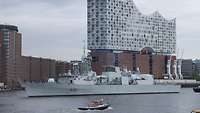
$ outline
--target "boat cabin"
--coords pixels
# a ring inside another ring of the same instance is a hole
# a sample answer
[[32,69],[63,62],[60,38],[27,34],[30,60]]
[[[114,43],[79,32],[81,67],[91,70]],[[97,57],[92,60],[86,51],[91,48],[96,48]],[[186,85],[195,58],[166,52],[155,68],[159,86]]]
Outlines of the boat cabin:
[[193,109],[191,113],[200,113],[200,109],[195,109],[194,111]]

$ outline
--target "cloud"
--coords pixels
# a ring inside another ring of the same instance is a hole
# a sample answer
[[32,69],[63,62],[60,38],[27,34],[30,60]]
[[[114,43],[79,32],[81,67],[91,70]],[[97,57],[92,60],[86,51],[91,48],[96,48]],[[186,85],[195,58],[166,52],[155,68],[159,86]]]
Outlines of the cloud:
[[[19,31],[23,34],[23,55],[33,56],[48,57],[52,58],[65,60],[80,59],[82,52],[81,53],[83,44],[82,40],[86,40],[87,36],[87,0],[0,0],[0,22],[17,25],[19,27]],[[199,35],[200,24],[199,19],[200,21],[200,9],[199,5],[200,1],[196,0],[134,0],[135,4],[141,12],[148,15],[152,13],[157,10],[166,18],[177,18],[177,42],[178,48],[185,49],[184,56],[185,58],[189,58],[200,57],[200,54],[197,52],[200,45],[196,43],[200,41],[200,33]],[[197,47],[193,47],[194,43]]]
[[86,2],[80,2],[80,0],[61,0],[57,1],[53,0],[35,0],[31,1],[23,0],[0,0],[0,22],[5,22],[9,24],[13,24],[18,26],[20,31],[23,35],[23,54],[26,55],[31,56],[48,57],[58,59],[67,60],[76,59],[80,59],[83,43],[82,45],[82,40],[86,40],[87,31],[86,18]]

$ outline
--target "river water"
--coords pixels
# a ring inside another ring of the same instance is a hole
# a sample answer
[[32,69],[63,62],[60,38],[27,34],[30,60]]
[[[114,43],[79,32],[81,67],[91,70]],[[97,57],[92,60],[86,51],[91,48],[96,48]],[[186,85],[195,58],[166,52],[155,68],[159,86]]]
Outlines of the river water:
[[[50,97],[30,98],[26,97],[26,93],[22,91],[5,93],[0,93],[0,113],[190,113],[192,109],[200,108],[200,94],[197,94],[192,91],[192,89],[181,89],[181,92],[177,94],[154,94],[132,95],[119,95],[97,96],[84,96],[62,97]],[[108,109],[103,111],[81,111],[76,108],[78,107],[86,105],[87,105],[88,102],[94,99],[100,99],[98,98],[102,98],[105,100],[110,104],[111,104],[111,108]]]

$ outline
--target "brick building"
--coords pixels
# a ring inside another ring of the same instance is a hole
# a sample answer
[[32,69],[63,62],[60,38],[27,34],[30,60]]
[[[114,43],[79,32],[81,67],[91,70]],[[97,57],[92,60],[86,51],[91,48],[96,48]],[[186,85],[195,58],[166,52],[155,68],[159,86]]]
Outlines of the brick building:
[[71,70],[72,72],[72,64],[68,62],[60,61],[56,61],[56,76],[61,76],[66,74]]
[[30,57],[22,56],[21,58],[23,59],[21,61],[22,65],[21,71],[22,73],[21,80],[31,82],[47,82],[49,78],[54,78],[56,76],[55,73],[55,68],[56,62],[55,60],[42,58]]
[[5,83],[3,84],[8,84],[10,87],[17,86],[19,85],[17,81],[19,78],[20,74],[21,74],[19,70],[20,70],[20,66],[21,48],[21,33],[18,32],[18,28],[16,26],[10,25],[0,25],[0,82]]
[[21,53],[22,44],[21,43],[22,37],[21,33],[18,32],[18,30],[17,26],[9,25],[0,25],[0,83],[4,84],[8,87],[13,88],[20,87],[20,82],[26,81],[31,82],[41,82],[41,81],[45,82],[47,81],[49,77],[55,77],[55,60],[47,59],[43,58],[39,58],[22,56]]
[[141,73],[146,74],[152,74],[156,76],[154,77],[158,79],[162,79],[164,78],[164,74],[167,73],[167,61],[169,58],[169,56],[160,55],[148,54],[143,54],[129,51],[125,51],[117,52],[109,50],[108,51],[104,50],[100,51],[101,50],[91,51],[92,61],[92,70],[96,72],[99,76],[101,74],[105,66],[110,66],[108,65],[117,66],[121,68],[121,69],[125,68],[130,71],[136,71],[138,67],[139,68]]

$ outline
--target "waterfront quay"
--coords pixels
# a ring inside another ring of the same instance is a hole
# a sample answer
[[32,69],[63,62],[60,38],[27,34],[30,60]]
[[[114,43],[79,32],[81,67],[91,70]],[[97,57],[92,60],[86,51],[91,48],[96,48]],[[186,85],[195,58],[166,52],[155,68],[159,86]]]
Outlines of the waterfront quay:
[[29,98],[24,91],[2,92],[0,94],[0,113],[82,113],[84,112],[77,109],[77,108],[81,106],[87,105],[88,102],[95,99],[102,98],[111,105],[111,108],[104,111],[85,111],[84,113],[90,112],[97,113],[95,112],[102,113],[157,113],[189,113],[194,109],[200,108],[200,101],[197,99],[200,98],[200,94],[194,93],[191,88],[187,88],[187,89],[182,88],[180,93],[172,94],[151,94],[145,95],[147,94],[133,95],[124,95],[90,96],[75,96],[51,97]]
[[154,81],[155,84],[166,85],[166,84],[169,85],[179,85],[183,88],[191,88],[196,87],[200,85],[200,81],[186,79],[182,80],[158,80],[158,79]]

